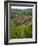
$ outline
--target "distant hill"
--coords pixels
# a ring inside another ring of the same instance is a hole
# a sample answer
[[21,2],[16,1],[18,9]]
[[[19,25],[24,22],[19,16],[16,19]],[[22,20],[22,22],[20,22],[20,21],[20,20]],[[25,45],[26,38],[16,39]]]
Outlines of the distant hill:
[[32,9],[11,9],[11,15],[17,15],[15,14],[20,15],[32,15]]

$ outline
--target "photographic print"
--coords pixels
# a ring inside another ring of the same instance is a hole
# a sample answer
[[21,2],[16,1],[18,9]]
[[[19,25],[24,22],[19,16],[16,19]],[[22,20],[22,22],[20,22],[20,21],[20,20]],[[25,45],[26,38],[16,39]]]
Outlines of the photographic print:
[[18,7],[14,9],[14,7],[13,9],[11,5],[11,13],[10,18],[11,16],[10,23],[10,37],[13,39],[26,38],[32,38],[32,8],[27,8],[29,7],[22,8],[24,7],[18,8]]
[[[7,34],[5,38],[7,39],[6,40],[5,42],[8,44],[18,44],[22,43],[20,44],[25,43],[35,43],[37,39],[36,37],[35,39],[37,30],[36,28],[37,28],[35,24],[38,23],[34,21],[36,21],[37,12],[35,12],[36,8],[36,4],[37,4],[35,1],[33,5],[33,2],[29,3],[31,2],[24,3],[26,2],[19,2],[17,1],[13,2],[9,2],[9,0],[6,4],[8,7],[6,8],[7,10],[5,11],[9,11],[5,13],[8,13],[5,15],[7,15],[6,19],[7,19],[5,23],[7,23],[6,28],[7,29],[6,34]],[[15,2],[16,2],[16,3],[15,4]],[[8,4],[9,5],[7,5],[7,4]],[[6,38],[6,37],[7,37],[8,38]]]

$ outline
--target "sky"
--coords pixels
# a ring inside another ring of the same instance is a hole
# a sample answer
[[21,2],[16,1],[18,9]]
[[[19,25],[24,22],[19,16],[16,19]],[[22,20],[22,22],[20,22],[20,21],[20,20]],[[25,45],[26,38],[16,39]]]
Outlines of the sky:
[[30,9],[34,7],[29,7],[17,6],[11,6],[11,9],[28,9],[29,8]]

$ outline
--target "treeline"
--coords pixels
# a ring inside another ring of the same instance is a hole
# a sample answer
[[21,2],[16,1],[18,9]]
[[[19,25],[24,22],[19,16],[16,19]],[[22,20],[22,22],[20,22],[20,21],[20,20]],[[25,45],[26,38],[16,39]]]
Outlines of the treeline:
[[11,15],[17,15],[15,14],[20,15],[32,15],[32,9],[11,9]]

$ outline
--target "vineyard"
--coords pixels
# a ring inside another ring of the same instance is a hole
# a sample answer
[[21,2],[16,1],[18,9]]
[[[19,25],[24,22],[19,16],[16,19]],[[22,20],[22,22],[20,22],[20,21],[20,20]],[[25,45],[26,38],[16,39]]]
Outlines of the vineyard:
[[32,9],[11,9],[11,16],[10,29],[10,36],[12,39],[15,38],[32,38]]

